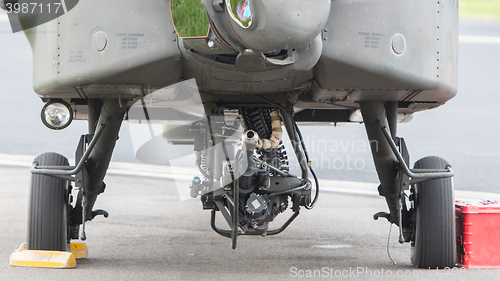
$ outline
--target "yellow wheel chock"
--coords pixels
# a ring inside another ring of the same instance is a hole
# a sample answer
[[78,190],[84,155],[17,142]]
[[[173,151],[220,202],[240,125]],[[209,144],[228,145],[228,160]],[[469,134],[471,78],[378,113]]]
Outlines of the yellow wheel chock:
[[11,254],[10,261],[10,265],[15,266],[34,267],[57,268],[72,268],[76,266],[76,259],[88,257],[88,249],[85,243],[73,242],[70,245],[71,252],[59,251],[25,250],[25,243],[17,250]]
[[70,250],[76,259],[87,258],[88,256],[88,248],[86,244],[82,242],[71,242],[70,246]]

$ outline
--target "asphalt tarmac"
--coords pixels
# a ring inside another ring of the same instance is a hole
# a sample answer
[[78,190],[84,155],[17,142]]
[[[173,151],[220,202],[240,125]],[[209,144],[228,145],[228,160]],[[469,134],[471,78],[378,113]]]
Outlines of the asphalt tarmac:
[[[10,254],[25,242],[29,168],[7,168],[0,167],[0,242],[0,280],[232,280],[308,280],[315,279],[334,280],[338,279],[369,280],[377,279],[398,280],[492,280],[498,277],[499,270],[474,270],[454,269],[438,270],[413,268],[410,261],[410,245],[397,243],[397,228],[393,228],[389,246],[390,255],[397,265],[392,264],[387,252],[387,244],[390,226],[385,220],[373,221],[372,214],[386,209],[385,201],[377,196],[356,196],[331,193],[322,193],[317,205],[312,211],[303,210],[297,219],[281,235],[265,237],[239,237],[237,250],[231,250],[230,240],[213,232],[209,225],[210,212],[202,210],[199,200],[180,201],[172,181],[138,177],[108,175],[106,181],[110,188],[98,200],[96,207],[107,210],[110,214],[109,218],[98,217],[87,225],[89,258],[78,260],[76,268],[67,270],[13,267],[8,264]],[[282,221],[288,217],[286,213],[279,215],[277,221]],[[223,221],[218,220],[219,227],[224,227]]]

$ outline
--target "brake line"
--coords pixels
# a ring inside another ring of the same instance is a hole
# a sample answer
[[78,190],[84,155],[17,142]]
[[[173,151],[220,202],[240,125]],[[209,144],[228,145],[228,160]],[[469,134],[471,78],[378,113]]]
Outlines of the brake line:
[[305,144],[304,143],[302,135],[298,126],[294,120],[295,130],[299,138],[300,144],[304,152],[305,157],[306,157],[307,164],[311,173],[313,176],[315,183],[316,189],[315,196],[310,205],[305,205],[304,207],[309,210],[313,209],[316,203],[319,196],[319,182],[317,177],[312,167]]

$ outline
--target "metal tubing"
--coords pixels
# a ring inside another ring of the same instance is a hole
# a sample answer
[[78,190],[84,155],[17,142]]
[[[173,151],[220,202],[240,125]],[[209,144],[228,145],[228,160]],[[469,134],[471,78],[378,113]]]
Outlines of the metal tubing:
[[218,228],[215,224],[216,212],[215,210],[212,210],[211,215],[211,226],[214,231],[220,235],[224,237],[231,238],[231,231]]
[[[232,224],[231,228],[232,232],[231,235],[232,249],[236,249],[237,243],[237,238],[239,234],[238,224],[239,222],[239,210],[240,194],[239,190],[240,164],[239,164],[242,159],[244,152],[241,150],[239,150],[236,156],[235,162],[236,164],[234,168],[234,172],[236,176],[233,182],[233,188],[234,198],[232,216]],[[248,166],[250,166],[250,162],[248,162]]]
[[277,192],[268,194],[266,194],[266,197],[269,198],[273,196],[285,194],[291,193],[297,191],[304,189],[306,189],[309,185],[310,187],[310,182],[307,182],[306,184],[299,186],[295,188],[290,189]]
[[[266,236],[276,235],[284,231],[293,221],[299,214],[299,212],[294,212],[284,224],[279,228],[273,230],[267,231]],[[214,231],[220,235],[224,237],[231,238],[231,231],[218,228],[215,224],[216,212],[215,210],[212,210],[211,215],[211,226]],[[238,235],[252,235],[243,233],[240,231],[238,231]]]
[[387,117],[389,127],[391,135],[393,140],[396,139],[397,135],[397,124],[398,106],[398,102],[386,102],[385,105],[385,109]]
[[382,126],[381,128],[383,133],[391,148],[394,154],[397,158],[399,162],[399,165],[402,169],[405,174],[412,178],[421,179],[432,180],[430,179],[446,178],[453,177],[454,173],[450,166],[446,170],[442,170],[416,169],[410,170],[407,166],[399,152],[396,145],[388,132],[386,127]]
[[223,216],[229,226],[230,227],[232,228],[233,223],[231,219],[231,216],[227,210],[221,202],[217,201],[215,201],[216,204]]
[[[70,175],[52,174],[41,173],[44,175],[49,176],[65,180],[71,181],[75,181],[75,177],[73,177]],[[36,163],[33,163],[31,168],[31,172],[35,169],[36,171],[37,167],[41,167],[44,169],[51,169],[47,171],[52,171],[56,170],[61,167],[55,166],[36,166]],[[60,169],[60,171],[64,171],[68,169]],[[39,173],[34,173],[32,172],[34,174],[38,174]]]
[[[290,174],[285,173],[271,165],[268,165],[271,170],[276,173],[284,177],[296,177]],[[258,163],[263,163],[265,162],[255,157],[253,157],[253,160]]]
[[227,191],[224,196],[225,196],[225,197],[232,206],[234,206],[234,198],[233,200],[232,196],[229,195]]
[[253,153],[253,151],[257,148],[259,140],[259,136],[258,133],[252,130],[247,130],[243,135],[243,139],[244,149]]
[[266,235],[276,235],[280,233],[286,229],[293,221],[299,214],[299,212],[294,212],[293,214],[280,228],[269,231],[267,231]]
[[97,131],[94,137],[90,143],[88,149],[87,149],[77,165],[77,166],[70,170],[69,171],[67,167],[63,168],[55,166],[54,167],[44,166],[37,166],[33,165],[31,169],[31,174],[51,175],[55,176],[60,175],[62,176],[67,175],[74,175],[81,171],[84,167],[85,163],[93,149],[103,132],[105,127],[104,123]]

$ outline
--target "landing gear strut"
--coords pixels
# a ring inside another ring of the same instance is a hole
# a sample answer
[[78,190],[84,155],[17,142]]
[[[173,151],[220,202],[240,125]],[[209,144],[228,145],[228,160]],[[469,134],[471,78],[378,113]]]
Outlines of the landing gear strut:
[[[68,250],[68,244],[71,239],[86,239],[85,224],[99,214],[108,217],[108,213],[102,210],[92,210],[98,194],[104,192],[105,186],[103,182],[126,110],[128,101],[119,99],[105,99],[101,101],[95,100],[89,101],[89,128],[90,134],[82,136],[75,155],[77,163],[75,166],[69,166],[67,159],[60,155],[49,153],[43,154],[36,158],[31,170],[33,175],[30,207],[28,241],[28,249],[63,251]],[[72,208],[69,201],[71,189],[71,182],[73,182],[78,191],[77,203]],[[50,242],[36,242],[46,240]]]
[[[400,230],[399,243],[410,242],[412,245],[412,261],[415,266],[421,268],[442,268],[454,266],[456,257],[455,248],[454,204],[453,189],[451,178],[454,174],[450,166],[444,159],[436,157],[426,157],[416,162],[413,170],[408,168],[409,156],[404,139],[396,137],[397,119],[397,102],[392,102],[370,101],[372,102],[360,102],[361,110],[370,142],[376,144],[371,147],[375,164],[380,181],[379,194],[385,197],[390,211],[389,213],[381,212],[374,215],[374,220],[384,216],[390,223],[398,225]],[[405,193],[411,186],[410,193]]]

